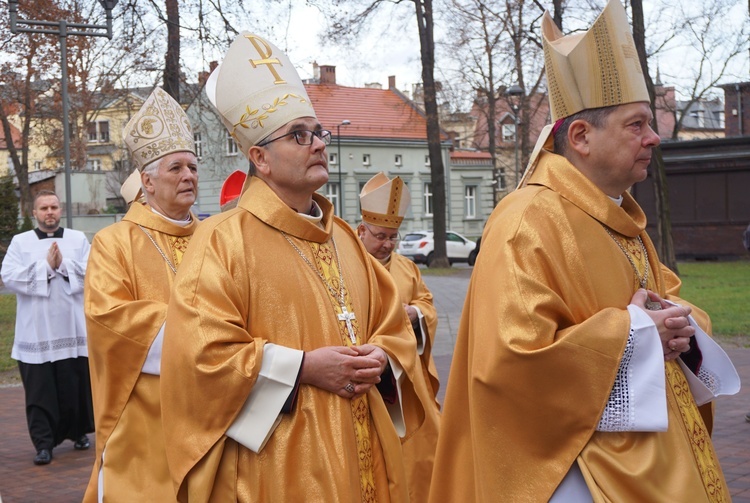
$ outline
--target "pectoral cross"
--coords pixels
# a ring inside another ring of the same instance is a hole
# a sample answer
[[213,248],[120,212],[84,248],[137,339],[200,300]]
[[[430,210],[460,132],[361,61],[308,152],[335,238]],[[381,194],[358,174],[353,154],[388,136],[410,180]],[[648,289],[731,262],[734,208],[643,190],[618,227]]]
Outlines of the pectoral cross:
[[348,312],[348,311],[345,305],[341,305],[341,314],[338,314],[337,317],[339,321],[344,321],[346,324],[350,339],[352,342],[352,344],[356,344],[356,338],[353,327],[352,320],[356,319],[354,312]]

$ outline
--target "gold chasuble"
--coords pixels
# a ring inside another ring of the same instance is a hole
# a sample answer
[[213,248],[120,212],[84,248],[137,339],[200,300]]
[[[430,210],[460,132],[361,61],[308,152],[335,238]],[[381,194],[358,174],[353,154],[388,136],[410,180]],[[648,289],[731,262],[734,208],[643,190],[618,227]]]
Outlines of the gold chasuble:
[[404,369],[400,395],[408,439],[422,424],[430,397],[413,384],[419,378],[414,337],[404,325],[408,322],[389,274],[371,258],[349,225],[334,216],[330,202],[315,193],[313,197],[324,213],[320,226],[309,221],[284,204],[262,180],[252,177],[236,208],[205,220],[191,242],[176,279],[168,313],[162,365],[162,406],[166,446],[170,469],[180,501],[230,501],[255,502],[318,501],[343,502],[406,502],[408,497],[400,440],[381,394],[374,386],[364,397],[352,400],[309,385],[300,385],[293,410],[281,414],[266,443],[254,452],[225,435],[251,394],[259,377],[266,343],[308,352],[321,347],[360,344],[376,344]]
[[426,383],[435,400],[439,389],[439,377],[432,356],[432,348],[437,327],[437,313],[433,303],[433,296],[423,281],[417,265],[409,259],[396,253],[392,253],[389,261],[385,265],[396,283],[401,303],[418,307],[424,316],[424,320],[427,327],[427,333],[423,334],[425,341],[424,349],[420,358]]
[[427,414],[424,423],[411,437],[403,439],[402,446],[408,481],[410,499],[412,503],[427,501],[433,471],[435,454],[440,426],[440,408],[436,398],[439,386],[438,374],[431,353],[437,326],[437,313],[432,301],[432,294],[423,282],[419,269],[413,261],[396,253],[392,253],[389,261],[385,264],[396,284],[401,303],[418,307],[424,316],[427,333],[422,334],[425,340],[423,351],[419,356],[422,379],[420,384],[424,386],[432,400],[433,413]]
[[[649,270],[648,288],[679,304],[679,279],[661,263],[645,230],[646,217],[631,195],[626,192],[619,207],[562,157],[543,150],[527,187],[509,194],[495,209],[484,231],[483,250],[490,252],[477,264],[469,287],[454,354],[441,426],[443,433],[439,441],[430,501],[547,502],[573,464],[577,463],[595,502],[729,501],[729,495],[701,414],[710,421],[710,405],[697,409],[681,368],[674,362],[666,364],[668,428],[666,432],[601,432],[596,430],[612,390],[631,327],[627,307],[645,272],[647,255]],[[691,305],[696,322],[710,334],[710,324],[705,313]]]
[[171,222],[153,212],[149,206],[135,202],[121,221],[98,232],[93,240],[85,289],[85,307],[94,408],[96,419],[96,460],[84,501],[97,501],[100,469],[102,473],[105,501],[175,501],[175,492],[168,469],[161,421],[159,376],[141,372],[149,350],[165,319],[174,274],[172,267],[177,268],[190,238],[199,223],[191,213],[192,221],[184,227]]

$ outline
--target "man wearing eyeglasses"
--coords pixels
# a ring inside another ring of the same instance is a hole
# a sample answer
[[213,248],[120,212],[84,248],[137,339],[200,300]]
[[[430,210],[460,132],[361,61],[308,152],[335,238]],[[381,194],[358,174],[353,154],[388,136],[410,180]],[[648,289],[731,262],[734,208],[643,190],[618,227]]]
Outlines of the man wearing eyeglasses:
[[399,296],[417,342],[417,352],[423,381],[433,400],[435,414],[428,416],[419,431],[403,444],[404,456],[412,501],[423,499],[428,494],[439,427],[439,405],[436,398],[439,387],[438,375],[431,353],[437,326],[437,314],[433,302],[433,296],[423,281],[419,269],[413,261],[393,252],[400,241],[399,229],[411,201],[409,189],[400,177],[389,179],[382,171],[370,179],[364,186],[360,194],[362,221],[358,227],[357,232],[367,251],[389,271],[396,284]]
[[232,44],[224,61],[207,80],[206,90],[220,117],[253,166],[235,208],[205,220],[194,236],[177,275],[168,311],[162,365],[162,407],[167,454],[179,501],[409,501],[400,437],[409,439],[430,412],[430,398],[418,372],[415,340],[408,327],[393,279],[370,256],[350,226],[333,215],[333,205],[315,191],[328,181],[327,148],[331,134],[321,127],[293,65],[279,49],[258,36],[242,32]]

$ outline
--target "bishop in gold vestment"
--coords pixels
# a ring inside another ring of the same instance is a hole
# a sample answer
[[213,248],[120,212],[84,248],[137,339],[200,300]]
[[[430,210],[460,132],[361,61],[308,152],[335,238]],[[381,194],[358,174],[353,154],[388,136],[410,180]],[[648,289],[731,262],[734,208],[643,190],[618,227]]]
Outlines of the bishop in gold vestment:
[[[125,141],[137,168],[120,191],[128,202],[136,198],[123,220],[98,232],[93,241],[85,287],[84,306],[89,337],[89,360],[96,422],[96,460],[84,500],[88,502],[175,501],[175,492],[168,469],[161,419],[160,389],[160,364],[164,326],[170,293],[176,271],[198,222],[190,210],[197,193],[197,166],[192,132],[182,107],[162,90],[157,87],[126,127]],[[143,192],[144,201],[137,196]]]
[[135,202],[122,221],[99,232],[95,237],[89,267],[95,273],[88,275],[86,289],[86,311],[89,334],[90,362],[97,425],[96,436],[96,462],[85,501],[96,501],[99,472],[103,470],[105,488],[115,497],[128,501],[140,494],[158,501],[175,501],[174,490],[167,467],[161,423],[159,375],[142,371],[152,344],[164,323],[174,275],[141,227],[147,230],[173,263],[178,265],[187,243],[197,226],[197,218],[184,227],[169,221],[154,213],[148,205]]
[[[357,501],[409,501],[399,437],[407,438],[423,423],[425,399],[415,396],[416,352],[413,336],[405,330],[406,318],[393,283],[386,270],[374,263],[347,223],[333,216],[332,204],[317,194],[313,196],[320,217],[311,220],[284,204],[263,180],[252,177],[236,208],[206,220],[194,237],[176,281],[168,312],[162,378],[162,407],[169,463],[181,501]],[[373,344],[385,350],[392,363],[403,369],[397,401],[389,405],[374,386],[364,397],[350,399],[310,385],[298,385],[296,398],[290,397],[300,363],[285,361],[283,355],[332,345],[352,346],[347,325],[336,315],[342,310],[327,284],[340,285],[339,278],[344,279],[346,308],[356,316],[352,321],[357,345]],[[272,345],[282,353],[271,361],[267,350]],[[282,376],[283,365],[292,367],[289,381]]]
[[[430,501],[548,501],[573,464],[579,466],[595,501],[728,501],[728,492],[705,427],[700,428],[694,401],[682,379],[673,387],[661,383],[668,402],[668,430],[663,432],[597,431],[607,403],[626,349],[631,322],[628,304],[637,286],[632,267],[604,226],[629,239],[641,238],[648,252],[654,291],[679,304],[679,279],[661,264],[645,230],[646,216],[627,192],[620,208],[559,155],[544,153],[526,188],[506,196],[488,221],[483,244],[468,291],[451,368],[441,430]],[[695,307],[692,314],[706,331],[711,330],[707,315]],[[682,374],[684,370],[667,365],[668,371]],[[713,500],[706,491],[715,491],[720,497]]]
[[409,318],[417,343],[420,370],[422,377],[418,385],[425,388],[432,401],[423,425],[411,437],[403,439],[402,445],[411,502],[427,501],[433,468],[435,451],[439,429],[439,405],[436,398],[439,386],[437,371],[432,356],[432,351],[437,325],[437,314],[431,293],[424,283],[418,268],[412,261],[394,252],[399,238],[398,230],[408,210],[411,199],[409,190],[400,177],[390,179],[382,172],[372,177],[363,187],[359,196],[363,222],[357,227],[357,232],[367,251],[387,269],[396,283],[400,300]]
[[504,198],[488,220],[464,307],[448,385],[432,488],[430,501],[593,502],[719,502],[731,499],[710,438],[711,399],[739,391],[739,377],[723,350],[710,338],[710,321],[705,313],[680,298],[680,280],[661,263],[646,231],[646,217],[627,189],[646,178],[653,150],[661,141],[650,125],[654,118],[624,8],[618,0],[610,0],[589,31],[564,37],[547,12],[543,21],[543,39],[552,117],[556,122],[543,130],[518,190]]

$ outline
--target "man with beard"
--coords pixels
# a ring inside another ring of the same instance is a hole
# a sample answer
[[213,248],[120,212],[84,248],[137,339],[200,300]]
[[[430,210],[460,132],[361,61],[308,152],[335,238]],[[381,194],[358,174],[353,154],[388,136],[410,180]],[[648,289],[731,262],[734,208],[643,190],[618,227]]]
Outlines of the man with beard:
[[94,430],[89,379],[87,344],[83,308],[83,290],[90,245],[83,232],[60,227],[61,209],[59,198],[54,192],[45,190],[37,193],[34,201],[33,214],[38,224],[37,228],[13,237],[2,265],[2,279],[6,287],[17,296],[17,310],[14,341],[11,356],[17,360],[24,388],[29,432],[37,453],[33,462],[38,465],[46,465],[52,461],[52,449],[66,439],[74,440],[74,449],[87,450],[90,444],[86,434]]

